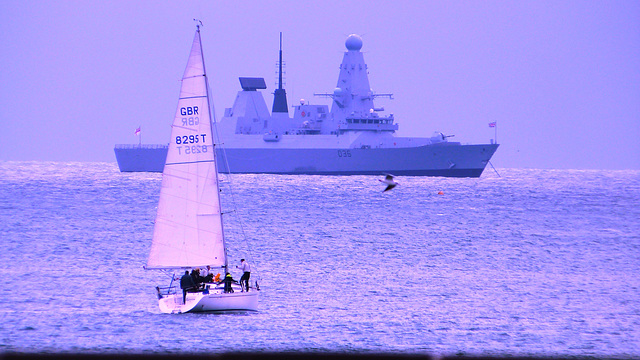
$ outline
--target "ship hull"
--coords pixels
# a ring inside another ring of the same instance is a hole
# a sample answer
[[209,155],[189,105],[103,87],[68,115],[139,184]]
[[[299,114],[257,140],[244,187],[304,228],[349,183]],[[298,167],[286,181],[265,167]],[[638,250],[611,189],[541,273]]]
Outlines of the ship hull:
[[117,145],[114,149],[115,154],[118,165],[121,172],[163,172],[165,162],[167,157],[168,145]]
[[[498,144],[470,145],[445,144],[429,145],[405,148],[386,148],[370,149],[356,148],[346,149],[342,148],[312,149],[266,148],[232,148],[218,149],[219,171],[223,173],[257,173],[303,175],[377,175],[388,173],[399,176],[479,177],[497,149]],[[116,157],[121,171],[126,172],[136,171],[161,172],[166,158],[166,148],[144,149],[132,148],[116,148]]]

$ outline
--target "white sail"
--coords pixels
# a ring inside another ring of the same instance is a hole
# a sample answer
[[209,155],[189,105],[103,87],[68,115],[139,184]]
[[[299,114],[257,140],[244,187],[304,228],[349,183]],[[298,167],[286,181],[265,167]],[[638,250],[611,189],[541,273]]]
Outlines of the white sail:
[[172,127],[171,138],[163,174],[160,196],[153,236],[153,240],[146,268],[187,268],[204,266],[221,267],[226,264],[217,174],[214,151],[204,63],[199,31],[197,31],[193,43],[187,66],[183,76],[179,102]]

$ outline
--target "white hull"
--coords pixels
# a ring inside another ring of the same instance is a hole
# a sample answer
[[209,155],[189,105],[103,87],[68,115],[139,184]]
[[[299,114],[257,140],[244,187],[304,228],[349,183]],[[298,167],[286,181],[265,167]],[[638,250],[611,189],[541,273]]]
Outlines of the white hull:
[[187,293],[186,303],[183,303],[183,296],[181,292],[176,294],[166,295],[159,299],[159,309],[164,313],[175,314],[193,312],[214,312],[237,311],[257,311],[258,307],[258,291],[241,292],[239,288],[234,287],[235,292],[231,293],[224,293],[221,287],[210,289],[208,295],[202,292],[192,293]]

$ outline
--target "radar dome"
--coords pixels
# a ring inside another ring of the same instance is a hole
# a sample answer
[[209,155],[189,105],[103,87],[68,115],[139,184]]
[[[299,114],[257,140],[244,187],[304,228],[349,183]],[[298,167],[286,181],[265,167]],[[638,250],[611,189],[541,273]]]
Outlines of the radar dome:
[[350,51],[359,51],[362,47],[363,43],[361,37],[355,34],[350,34],[352,35],[349,35],[345,43],[346,48]]
[[343,92],[341,88],[337,87],[338,88],[335,88],[333,93],[334,97],[341,97],[343,94]]

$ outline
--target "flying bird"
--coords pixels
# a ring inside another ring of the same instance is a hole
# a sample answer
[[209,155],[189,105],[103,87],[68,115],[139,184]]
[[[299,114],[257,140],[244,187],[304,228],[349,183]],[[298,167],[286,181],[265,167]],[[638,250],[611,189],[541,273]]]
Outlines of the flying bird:
[[394,188],[394,187],[399,184],[393,180],[393,175],[387,174],[384,180],[378,180],[381,182],[387,185],[387,187],[382,191],[384,192],[388,191]]

